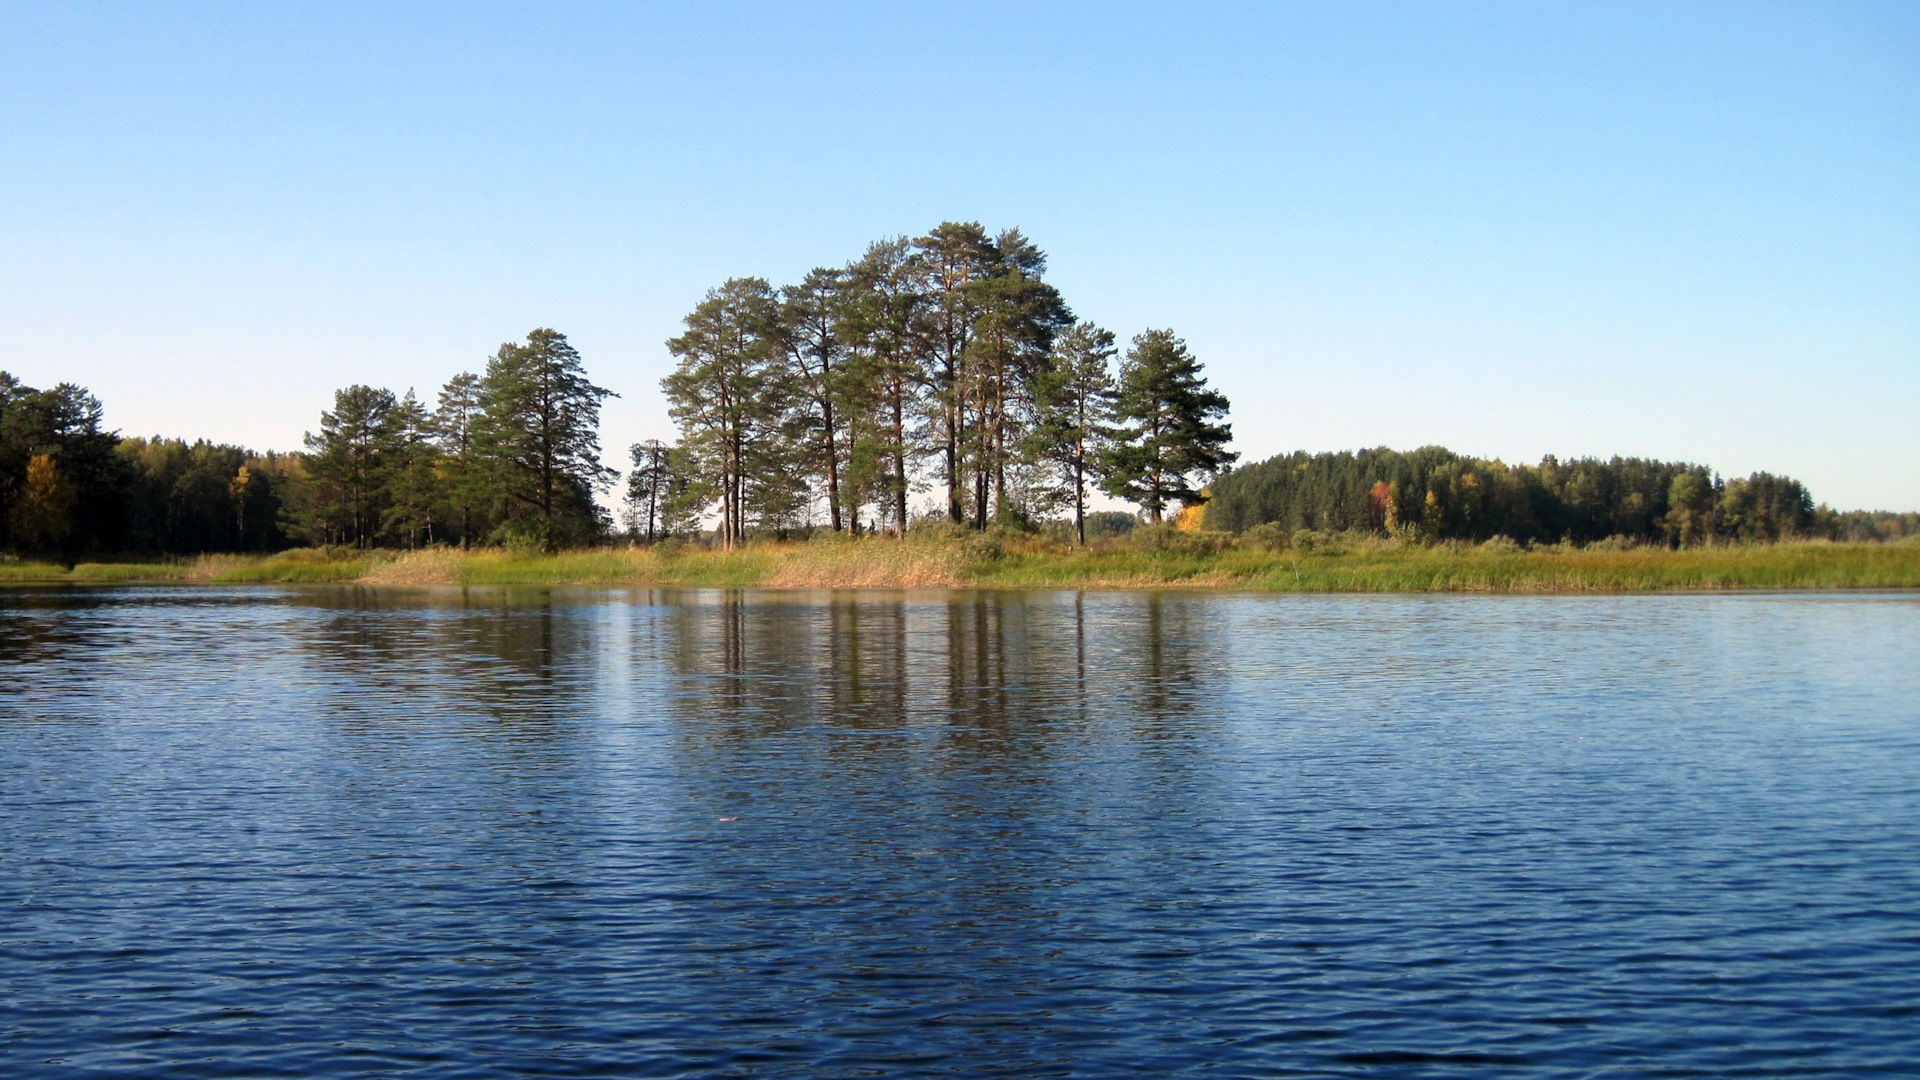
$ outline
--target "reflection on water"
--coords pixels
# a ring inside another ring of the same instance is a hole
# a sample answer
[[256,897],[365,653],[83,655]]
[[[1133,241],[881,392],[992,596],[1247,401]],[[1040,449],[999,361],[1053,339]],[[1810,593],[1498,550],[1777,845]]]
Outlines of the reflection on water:
[[1593,598],[1253,597],[1164,594],[422,590],[48,590],[0,592],[0,1021],[7,1075],[1080,1075],[1217,1070],[1229,1075],[1773,1075],[1903,1068],[1920,1056],[1912,1005],[1920,988],[1920,602],[1908,595]]

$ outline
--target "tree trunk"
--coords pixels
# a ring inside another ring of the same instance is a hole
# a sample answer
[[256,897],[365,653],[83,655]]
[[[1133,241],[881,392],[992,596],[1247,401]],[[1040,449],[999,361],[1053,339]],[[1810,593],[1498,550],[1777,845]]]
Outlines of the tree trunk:
[[1076,444],[1076,454],[1074,464],[1074,491],[1076,536],[1078,545],[1084,547],[1086,543],[1084,512],[1084,440]]
[[825,434],[826,462],[826,479],[831,525],[836,533],[842,531],[842,520],[840,490],[837,465],[837,450],[833,414],[830,404],[822,401]]
[[961,440],[964,434],[964,417],[957,401],[947,405],[946,475],[950,521],[957,523],[965,523],[965,516],[960,493],[961,482],[959,456]]
[[893,480],[895,511],[895,526],[898,537],[904,539],[907,532],[907,496],[904,433],[904,388],[896,383],[892,396],[892,455],[895,474]]

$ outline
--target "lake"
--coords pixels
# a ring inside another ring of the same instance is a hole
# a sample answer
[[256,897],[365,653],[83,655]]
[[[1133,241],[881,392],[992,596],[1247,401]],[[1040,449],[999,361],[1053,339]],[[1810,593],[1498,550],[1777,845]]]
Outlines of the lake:
[[132,588],[0,590],[0,1070],[8,1076],[1107,1076],[1770,1076],[1920,1071],[1920,595],[1790,594],[1564,597],[1163,594]]

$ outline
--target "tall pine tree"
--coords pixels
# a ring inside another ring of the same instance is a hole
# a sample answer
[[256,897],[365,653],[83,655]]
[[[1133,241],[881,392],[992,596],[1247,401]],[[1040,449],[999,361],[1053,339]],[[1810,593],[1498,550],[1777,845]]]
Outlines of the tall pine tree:
[[1088,322],[1078,322],[1055,341],[1053,363],[1036,384],[1036,423],[1028,439],[1029,451],[1036,459],[1052,463],[1059,471],[1061,490],[1073,508],[1076,542],[1085,545],[1085,511],[1088,480],[1098,471],[1100,454],[1107,440],[1107,422],[1115,394],[1110,364],[1116,352],[1114,334]]
[[600,463],[598,420],[602,402],[615,394],[588,381],[579,355],[564,335],[546,327],[532,330],[524,344],[504,343],[490,362],[481,384],[482,411],[474,437],[502,503],[500,509],[508,537],[548,546],[589,541],[602,525],[593,496],[616,475]]
[[1231,439],[1231,427],[1224,422],[1229,406],[1226,396],[1208,388],[1197,359],[1171,330],[1149,330],[1135,337],[1121,368],[1114,408],[1117,425],[1114,444],[1104,453],[1104,491],[1140,505],[1159,523],[1170,504],[1192,505],[1205,500],[1200,488],[1239,456],[1224,448]]

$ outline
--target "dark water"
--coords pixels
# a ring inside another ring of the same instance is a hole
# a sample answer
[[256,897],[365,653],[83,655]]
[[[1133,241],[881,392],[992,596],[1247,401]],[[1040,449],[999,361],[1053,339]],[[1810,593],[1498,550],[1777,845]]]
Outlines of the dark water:
[[721,594],[131,589],[0,593],[0,1066],[5,1076],[800,1076],[1217,1074],[1223,1076],[1761,1076],[1920,1072],[1920,597],[1718,596],[1523,599],[1024,594]]

